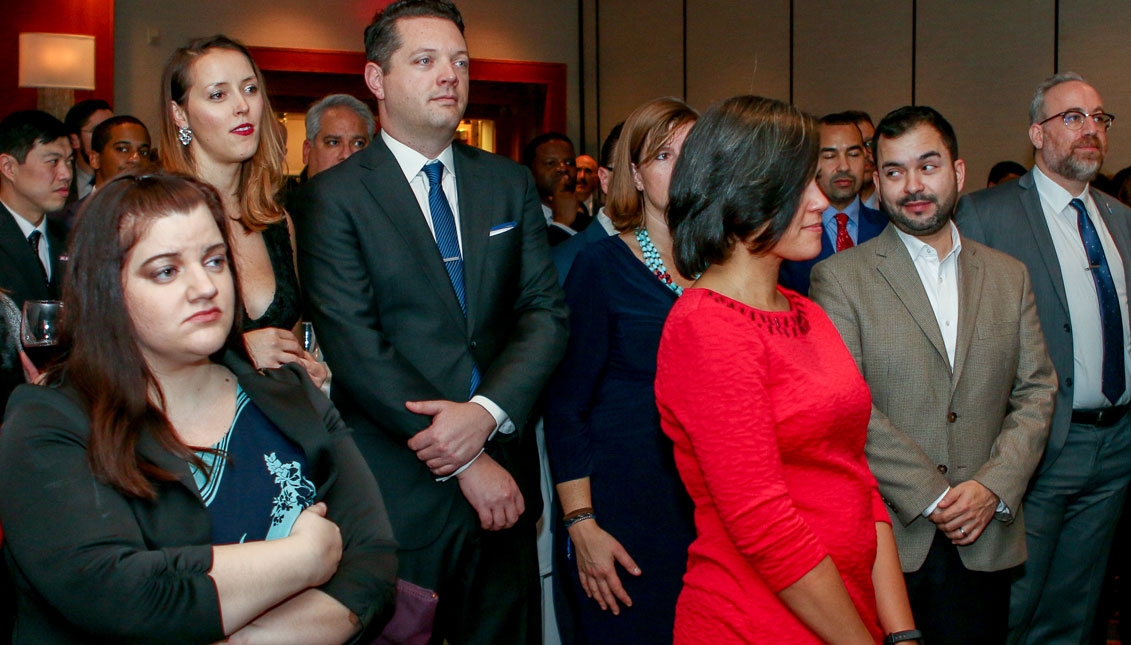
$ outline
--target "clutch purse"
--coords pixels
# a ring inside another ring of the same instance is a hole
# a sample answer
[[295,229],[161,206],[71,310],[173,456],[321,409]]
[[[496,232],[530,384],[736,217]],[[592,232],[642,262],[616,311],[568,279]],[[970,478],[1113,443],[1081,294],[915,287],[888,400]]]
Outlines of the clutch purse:
[[438,600],[438,595],[433,591],[398,578],[396,586],[396,595],[394,615],[373,645],[426,645],[431,638]]

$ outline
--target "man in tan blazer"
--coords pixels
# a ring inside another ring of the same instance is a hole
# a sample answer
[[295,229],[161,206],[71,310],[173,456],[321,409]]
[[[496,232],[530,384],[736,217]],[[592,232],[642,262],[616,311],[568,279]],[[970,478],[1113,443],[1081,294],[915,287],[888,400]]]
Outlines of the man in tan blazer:
[[952,128],[936,110],[920,106],[901,108],[887,115],[876,129],[876,182],[883,210],[893,223],[877,238],[820,263],[813,271],[811,294],[837,326],[871,388],[873,403],[867,446],[868,458],[890,512],[916,622],[927,643],[1004,643],[1008,625],[1010,570],[1026,560],[1021,500],[1046,444],[1057,383],[1045,346],[1026,267],[1009,256],[961,237],[950,220],[966,173]]

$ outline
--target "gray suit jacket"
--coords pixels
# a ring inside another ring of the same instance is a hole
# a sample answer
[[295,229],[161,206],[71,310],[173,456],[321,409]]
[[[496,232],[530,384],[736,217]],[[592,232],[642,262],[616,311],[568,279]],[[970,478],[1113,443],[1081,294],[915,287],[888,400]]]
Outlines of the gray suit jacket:
[[999,496],[1012,513],[1012,521],[993,520],[975,543],[958,549],[965,567],[979,571],[994,571],[1016,566],[1026,559],[1021,500],[1044,449],[1056,390],[1056,377],[1046,351],[1026,269],[1018,261],[967,239],[958,258],[959,308],[954,370],[950,366],[940,329],[912,259],[893,227],[888,227],[878,238],[818,263],[813,272],[811,294],[835,323],[871,389],[873,404],[867,443],[867,458],[891,515],[903,571],[918,571],[927,555],[937,527],[920,514],[949,487],[973,478]]
[[[959,201],[956,221],[963,235],[1006,253],[1023,262],[1028,268],[1048,351],[1059,377],[1059,391],[1046,454],[1039,472],[1054,461],[1065,444],[1071,420],[1074,370],[1073,347],[1070,321],[1062,273],[1031,171],[1017,180],[967,195]],[[1131,292],[1131,211],[1114,198],[1092,188],[1092,196],[1121,255],[1128,281],[1127,291]]]

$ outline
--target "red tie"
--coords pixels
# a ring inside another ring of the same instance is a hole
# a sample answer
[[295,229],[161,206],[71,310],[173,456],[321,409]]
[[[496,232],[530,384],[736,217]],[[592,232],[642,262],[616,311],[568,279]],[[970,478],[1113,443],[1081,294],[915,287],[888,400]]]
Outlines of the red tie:
[[835,217],[837,225],[836,244],[836,251],[839,252],[855,246],[847,230],[848,215],[839,212]]

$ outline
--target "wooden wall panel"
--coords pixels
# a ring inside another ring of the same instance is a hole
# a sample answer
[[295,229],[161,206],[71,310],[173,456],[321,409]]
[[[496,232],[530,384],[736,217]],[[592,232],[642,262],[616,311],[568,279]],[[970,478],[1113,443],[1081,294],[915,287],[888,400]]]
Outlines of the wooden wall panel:
[[997,161],[1012,159],[1029,167],[1032,163],[1032,149],[1028,139],[1028,106],[1035,86],[1053,72],[1054,0],[1001,0],[991,3],[974,0],[950,0],[946,2],[918,2],[916,101],[939,110],[954,127],[958,138],[960,154],[967,162],[966,192],[984,188],[989,170]]
[[866,110],[876,121],[890,110],[910,102],[912,82],[912,2],[905,0],[852,0],[834,3],[823,0],[794,0],[794,102],[800,107],[817,115],[851,109]]
[[789,100],[789,0],[761,0],[723,3],[716,0],[687,0],[687,100],[695,109],[704,110],[713,102],[738,94],[754,94],[785,100]]

